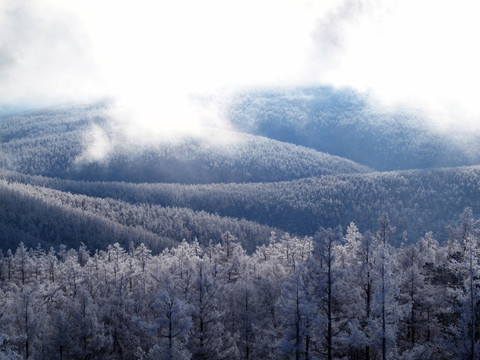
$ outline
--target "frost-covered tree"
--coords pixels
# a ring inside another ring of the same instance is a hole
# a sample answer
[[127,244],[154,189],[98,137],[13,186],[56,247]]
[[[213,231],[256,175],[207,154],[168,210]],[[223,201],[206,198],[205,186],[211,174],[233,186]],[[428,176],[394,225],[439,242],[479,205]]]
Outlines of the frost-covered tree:
[[[404,357],[432,359],[438,357],[441,348],[439,340],[441,336],[437,329],[439,325],[437,319],[439,314],[438,310],[444,306],[442,292],[432,281],[431,268],[434,264],[438,243],[432,238],[432,234],[428,234],[416,244],[407,246],[398,249],[396,256],[395,273],[396,283],[398,287],[397,303],[401,311],[397,329],[397,342],[399,350]],[[441,262],[434,265],[441,266]]]
[[371,359],[374,354],[374,338],[373,325],[374,321],[373,310],[373,298],[377,284],[376,279],[375,262],[378,251],[378,240],[368,231],[362,235],[355,224],[351,222],[343,239],[343,244],[337,247],[336,266],[340,275],[339,283],[342,292],[341,301],[342,311],[348,322],[343,339],[345,346],[345,351],[352,359]]
[[203,259],[197,262],[195,270],[195,277],[189,289],[189,302],[192,307],[192,329],[190,334],[188,347],[192,355],[192,359],[205,360],[209,359],[216,360],[235,358],[238,354],[234,338],[231,333],[226,330],[222,322],[223,308],[220,302],[222,289],[219,279],[212,275],[212,264],[205,259]]
[[21,281],[22,286],[29,281],[30,277],[31,269],[32,262],[29,254],[27,249],[22,241],[16,250],[13,260],[13,265]]
[[295,270],[292,274],[288,276],[282,288],[282,293],[277,305],[281,318],[282,329],[277,351],[280,357],[286,359],[308,359],[312,358],[313,348],[313,333],[315,324],[317,319],[318,309],[313,294],[313,287],[309,283],[310,279],[307,273],[306,266],[302,262]]
[[398,310],[396,300],[397,291],[395,281],[392,275],[393,255],[392,257],[393,250],[389,242],[389,237],[396,230],[391,225],[388,215],[385,213],[379,217],[378,221],[379,227],[376,233],[376,241],[378,241],[378,246],[375,255],[375,280],[377,283],[373,297],[372,309],[374,313],[376,338],[378,339],[378,346],[381,350],[382,359],[393,358],[397,357],[396,340],[396,328],[398,317]]
[[342,347],[339,343],[340,334],[345,330],[348,320],[341,310],[339,303],[342,293],[342,286],[340,280],[340,273],[336,266],[337,248],[342,237],[342,232],[340,227],[333,229],[330,228],[326,229],[321,228],[313,237],[314,250],[311,259],[309,268],[310,274],[313,278],[314,293],[318,308],[317,322],[318,340],[321,347],[320,353],[322,353],[330,360],[337,356],[336,351]]
[[149,359],[341,359],[427,359],[478,358],[479,319],[479,284],[478,223],[470,211],[465,211],[460,227],[451,229],[450,243],[442,247],[429,232],[414,244],[394,248],[389,243],[393,229],[386,215],[381,216],[376,236],[367,231],[362,234],[352,222],[344,235],[340,229],[322,229],[312,238],[296,238],[286,234],[271,236],[269,243],[250,255],[233,235],[224,234],[225,242],[203,246],[199,241],[185,242],[154,255],[147,246],[133,244],[126,252],[120,243],[90,253],[81,244],[78,251],[64,247],[46,252],[40,248],[6,251],[0,281],[0,356],[59,359],[81,358],[100,359],[136,358]]
[[450,229],[451,236],[449,240],[448,248],[449,252],[450,268],[456,278],[450,289],[453,306],[456,310],[458,318],[457,324],[451,327],[457,347],[456,349],[458,356],[470,359],[478,358],[480,342],[479,306],[480,298],[479,292],[480,284],[479,272],[480,274],[480,228],[479,230],[480,220],[474,220],[472,209],[467,207],[460,217],[461,223],[459,227]]
[[41,295],[39,289],[33,286],[26,285],[21,289],[17,289],[18,294],[9,304],[12,308],[12,321],[10,325],[10,331],[15,335],[11,337],[11,341],[17,348],[19,353],[25,358],[36,357],[36,349],[39,342],[41,321],[44,321],[43,317]]
[[156,335],[155,345],[149,350],[149,356],[152,359],[167,360],[180,360],[189,359],[191,355],[187,348],[187,344],[190,330],[192,326],[191,315],[192,307],[178,298],[171,292],[172,288],[160,289],[156,294],[151,306],[152,316],[151,331],[154,331]]

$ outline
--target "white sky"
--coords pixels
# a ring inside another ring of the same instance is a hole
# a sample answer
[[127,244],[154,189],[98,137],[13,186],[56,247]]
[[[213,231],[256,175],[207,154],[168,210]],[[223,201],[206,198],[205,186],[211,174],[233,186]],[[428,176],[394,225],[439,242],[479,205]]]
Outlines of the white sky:
[[[374,100],[390,106],[411,106],[427,112],[438,126],[444,127],[451,124],[473,127],[480,122],[480,102],[476,99],[480,82],[480,49],[476,38],[480,32],[476,2],[468,0],[346,0],[342,1],[294,0],[151,0],[0,0],[0,105],[38,106],[73,101],[87,101],[103,96],[114,96],[119,102],[120,110],[114,114],[127,123],[161,132],[171,129],[200,128],[204,123],[222,124],[221,108],[215,107],[235,91],[247,88],[304,85],[329,85],[352,88],[371,94]],[[192,100],[199,96],[216,100],[207,108]]]

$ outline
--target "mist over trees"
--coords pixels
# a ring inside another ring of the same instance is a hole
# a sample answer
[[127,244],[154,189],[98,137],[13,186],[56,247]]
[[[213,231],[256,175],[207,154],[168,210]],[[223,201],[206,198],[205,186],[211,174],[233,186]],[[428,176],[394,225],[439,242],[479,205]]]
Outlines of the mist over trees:
[[[107,115],[108,103],[23,113],[3,117],[0,126],[0,150],[2,167],[0,177],[7,181],[35,185],[98,198],[111,198],[138,205],[146,204],[185,208],[237,219],[243,219],[303,236],[313,234],[320,225],[327,227],[345,226],[352,220],[362,229],[373,228],[377,216],[386,211],[399,230],[392,241],[398,244],[401,240],[400,234],[407,230],[409,239],[417,239],[429,228],[442,243],[449,237],[444,228],[467,206],[480,212],[478,167],[398,171],[385,173],[371,172],[365,166],[309,149],[261,137],[222,131],[216,135],[225,139],[223,145],[200,138],[190,137],[182,140],[139,145],[119,142],[112,133],[114,129]],[[336,126],[330,115],[344,113],[343,123],[354,124],[367,122],[371,126],[386,124],[378,119],[374,121],[363,109],[367,105],[355,95],[326,89],[306,90],[293,93],[272,93],[256,105],[267,108],[269,103],[288,98],[293,108],[298,101],[308,106],[315,106],[324,126]],[[88,139],[92,126],[102,131],[113,147],[103,160],[81,160],[89,146]],[[315,115],[307,112],[303,115],[295,113],[289,120],[297,119],[298,126],[314,121]],[[408,139],[412,131],[392,135],[392,139]],[[159,181],[206,184],[186,186],[175,183],[167,184]],[[251,252],[255,246],[246,245],[243,236],[236,234]],[[309,133],[324,136],[322,131],[312,129]],[[195,237],[176,234],[176,240]],[[344,137],[329,135],[329,139],[338,141]],[[37,240],[30,242],[23,236],[22,241],[33,245]],[[415,158],[411,157],[410,168],[415,166]],[[288,112],[280,106],[279,111],[289,116]],[[367,151],[373,156],[381,151]],[[247,100],[240,97],[240,104]]]
[[141,139],[127,141],[124,134],[110,123],[107,104],[74,108],[69,112],[60,109],[3,117],[0,126],[0,150],[4,158],[4,168],[26,174],[90,181],[124,181],[137,183],[148,182],[189,183],[263,182],[291,180],[309,176],[317,176],[329,174],[367,172],[369,168],[349,160],[300,146],[284,143],[263,137],[216,129],[211,129],[198,136],[186,136],[170,139],[161,138],[156,141],[145,141]]

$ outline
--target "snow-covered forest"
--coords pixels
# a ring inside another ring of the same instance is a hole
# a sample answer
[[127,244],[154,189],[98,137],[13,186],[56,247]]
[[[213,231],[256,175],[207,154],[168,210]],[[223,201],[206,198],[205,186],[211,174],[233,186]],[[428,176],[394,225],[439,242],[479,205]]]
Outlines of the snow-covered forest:
[[441,2],[430,0],[304,0],[230,1],[0,0],[0,360],[480,360],[480,107],[479,102],[480,64],[478,7],[473,1]]
[[[480,335],[478,316],[479,224],[474,216],[479,210],[480,167],[458,167],[465,163],[461,156],[453,168],[412,169],[431,155],[414,149],[424,146],[415,140],[410,170],[381,172],[344,158],[255,135],[221,131],[215,133],[231,140],[216,144],[203,136],[135,145],[119,142],[105,114],[105,103],[4,116],[0,125],[0,354],[1,358],[60,359],[415,359],[477,358]],[[397,135],[400,130],[407,139],[413,130],[378,127],[374,122],[362,123],[366,138],[394,144],[384,160],[403,150]],[[85,158],[92,129],[96,129],[109,139],[110,149],[103,159]],[[281,103],[291,110],[276,106],[289,118],[292,112],[305,120],[306,135],[312,114],[301,116],[304,106]],[[352,99],[352,106],[340,105],[353,120],[360,116]],[[234,115],[252,116],[252,109],[244,109],[238,104]],[[276,116],[257,114],[255,118],[272,120]],[[373,150],[369,165],[379,166]],[[330,130],[343,124],[331,120]],[[426,141],[439,142],[424,135]],[[266,104],[259,110],[269,112]]]
[[[344,158],[254,135],[220,131],[216,135],[232,138],[217,144],[206,136],[147,143],[141,145],[120,142],[106,116],[107,103],[29,112],[0,118],[0,359],[354,359],[477,359],[480,349],[479,293],[480,225],[474,215],[480,211],[480,166],[465,167],[462,157],[450,168],[414,169],[416,162],[429,154],[416,151],[409,170],[382,172]],[[110,150],[103,158],[87,157],[92,128],[107,136]],[[387,142],[399,135],[371,123],[367,129]],[[377,165],[374,152],[368,164]],[[396,156],[397,146],[385,158]]]
[[266,245],[259,246],[254,253],[248,254],[235,236],[228,232],[223,234],[221,243],[204,245],[183,242],[156,255],[143,244],[123,247],[117,243],[108,246],[106,250],[94,250],[82,245],[77,249],[27,248],[24,244],[0,254],[0,354],[1,358],[60,359],[400,359],[476,359],[479,353],[478,288],[480,224],[468,207],[461,216],[461,226],[450,229],[450,240],[442,247],[430,232],[411,245],[391,246],[388,240],[396,230],[385,213],[379,218],[377,229],[362,233],[353,222],[345,229],[320,228],[313,237],[300,238],[272,233]]

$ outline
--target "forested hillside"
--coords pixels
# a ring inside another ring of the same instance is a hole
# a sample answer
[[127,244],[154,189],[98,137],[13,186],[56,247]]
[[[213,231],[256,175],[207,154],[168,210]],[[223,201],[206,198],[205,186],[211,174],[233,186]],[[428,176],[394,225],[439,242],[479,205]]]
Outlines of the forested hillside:
[[[263,137],[236,133],[226,130],[210,129],[199,135],[193,135],[172,139],[160,139],[143,144],[139,138],[134,142],[123,139],[109,120],[107,105],[73,108],[70,112],[63,109],[7,116],[0,119],[0,153],[2,157],[1,166],[27,174],[93,181],[107,181],[193,183],[279,181],[329,174],[367,172],[368,168],[351,161],[303,147],[280,142]],[[97,146],[95,141],[100,141],[106,149],[103,154],[89,155],[89,148]]]
[[[104,104],[10,115],[0,118],[0,358],[17,359],[232,359],[427,359],[476,358],[480,330],[476,318],[479,223],[472,214],[480,212],[480,166],[375,172],[366,166],[312,149],[262,137],[209,128],[202,136],[192,135],[173,140],[134,142],[116,132]],[[368,118],[360,121],[356,97],[328,100],[338,110],[317,108],[325,112],[321,127],[309,128],[315,122],[313,114],[287,113],[297,105],[278,110],[303,121],[304,128],[326,146],[347,141],[353,150],[359,144],[339,130],[348,128],[369,144],[368,165],[380,168],[394,156],[393,167],[429,167],[454,151],[421,131],[405,146],[413,128],[405,124],[379,131]],[[101,154],[92,154],[96,131],[108,145]],[[344,109],[325,134],[330,112],[339,114]],[[313,101],[325,88],[301,101]],[[371,144],[369,135],[382,135]],[[464,162],[462,151],[454,164]]]
[[[397,244],[402,240],[404,231],[409,242],[415,241],[427,231],[432,231],[442,243],[448,235],[444,227],[468,206],[479,212],[479,169],[475,167],[387,172],[368,172],[368,168],[344,159],[299,146],[279,142],[262,137],[211,129],[208,136],[189,136],[174,140],[152,141],[138,145],[128,141],[120,142],[112,134],[114,127],[108,117],[108,104],[99,104],[24,113],[2,117],[0,128],[2,163],[1,178],[12,183],[27,184],[41,187],[23,187],[21,191],[34,194],[36,201],[101,217],[101,221],[129,227],[127,231],[140,230],[169,241],[193,240],[196,236],[204,245],[208,240],[219,241],[222,232],[230,230],[239,238],[246,249],[253,252],[256,244],[266,241],[271,227],[303,236],[312,234],[321,226],[346,226],[352,220],[362,229],[371,229],[380,213],[387,212],[399,230],[392,241]],[[306,110],[314,108],[324,115],[319,123],[334,130],[339,121],[346,126],[373,126],[375,122],[366,115],[366,103],[351,92],[340,92],[322,88],[304,90],[295,96],[287,93],[259,94],[267,99],[249,102],[273,106],[278,112],[296,119],[308,128],[316,116]],[[19,234],[8,238],[13,248],[20,240],[29,245],[67,242],[75,247],[80,240],[66,240],[68,232],[50,239],[47,231],[26,231],[22,226],[3,219],[4,233]],[[95,160],[87,157],[92,129],[100,129],[112,143],[104,158]],[[100,203],[103,212],[80,206],[73,196],[66,195],[60,200],[57,192],[45,199],[45,187],[84,196],[83,203]],[[131,224],[120,217],[119,213],[151,214],[153,204],[160,213],[157,220],[151,215]],[[412,124],[400,122],[389,138],[405,142],[413,128],[397,134],[398,127]],[[237,230],[246,224],[241,218],[264,226],[264,230]],[[100,245],[101,234],[80,241]],[[174,221],[173,208],[181,208],[185,215]],[[158,225],[165,216],[172,225],[159,230]],[[284,96],[291,110],[275,105]],[[290,112],[300,100],[304,113]],[[109,198],[119,200],[114,211],[108,206]],[[328,138],[342,142],[343,136],[330,134]],[[325,135],[316,127],[308,133]],[[5,190],[11,191],[11,185],[3,184]],[[199,218],[204,220],[188,221],[184,218]],[[157,251],[151,240],[147,245]],[[253,117],[249,126],[258,124]],[[336,113],[337,120],[329,118]],[[213,141],[216,135],[222,141]],[[381,154],[377,150],[369,154]],[[411,143],[416,144],[415,136]]]
[[266,242],[275,229],[248,221],[222,217],[202,212],[196,212],[186,208],[169,208],[147,204],[138,204],[134,205],[117,200],[96,198],[62,192],[41,187],[0,181],[0,197],[2,205],[0,209],[0,239],[2,239],[2,248],[16,247],[20,241],[31,247],[41,244],[45,247],[53,246],[58,249],[61,244],[76,248],[81,242],[93,249],[104,249],[110,244],[117,242],[126,247],[131,241],[136,245],[144,242],[155,254],[184,240],[191,242],[196,239],[205,246],[211,241],[215,244],[220,242],[223,234],[228,231],[235,235],[245,248],[252,252],[260,245]]
[[389,109],[373,106],[367,97],[349,89],[336,89],[329,87],[315,87],[265,91],[247,92],[234,99],[230,108],[230,115],[235,126],[242,131],[312,148],[324,152],[344,157],[363,164],[380,171],[472,165],[480,164],[480,134],[457,131],[439,132],[426,124],[424,115],[401,109]]
[[313,234],[320,226],[334,227],[338,225],[345,227],[353,220],[362,230],[373,228],[380,213],[387,212],[398,230],[392,241],[398,245],[402,240],[404,230],[409,242],[415,241],[427,231],[432,231],[441,242],[446,241],[448,234],[444,228],[462,212],[465,207],[470,207],[480,213],[480,167],[466,167],[429,170],[399,171],[395,172],[315,177],[287,182],[236,184],[187,185],[171,184],[136,184],[121,182],[87,182],[27,176],[11,172],[0,172],[0,176],[7,180],[33,184],[88,196],[117,199],[134,204],[146,203],[185,208],[237,218],[243,218],[287,231],[294,234],[305,235]]

